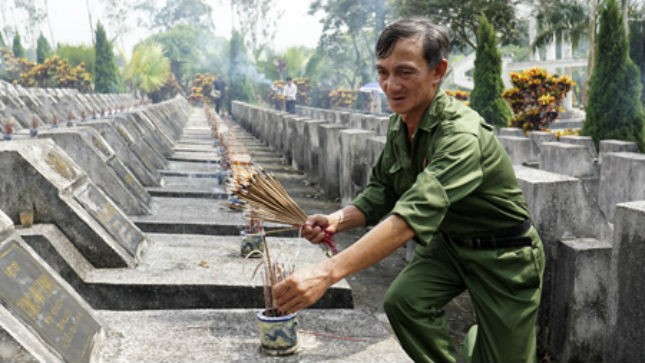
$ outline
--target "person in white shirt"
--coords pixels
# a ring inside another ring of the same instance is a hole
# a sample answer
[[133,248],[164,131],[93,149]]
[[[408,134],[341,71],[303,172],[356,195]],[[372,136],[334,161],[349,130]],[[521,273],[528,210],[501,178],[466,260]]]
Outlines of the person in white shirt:
[[287,83],[283,89],[283,94],[285,98],[285,105],[286,111],[290,113],[295,114],[295,107],[297,91],[297,87],[290,76],[286,78]]

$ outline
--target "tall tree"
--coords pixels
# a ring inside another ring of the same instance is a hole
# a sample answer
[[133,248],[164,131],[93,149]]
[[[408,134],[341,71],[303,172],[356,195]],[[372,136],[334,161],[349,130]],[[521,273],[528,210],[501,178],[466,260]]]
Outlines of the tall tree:
[[27,44],[32,44],[36,38],[35,34],[39,27],[47,16],[47,10],[39,1],[33,0],[13,0],[17,10],[20,9],[25,13],[27,21],[24,25],[26,33]]
[[[630,57],[640,70],[641,80],[645,85],[645,4],[639,9],[635,9],[635,15],[630,23]],[[641,100],[645,105],[645,88],[644,86],[641,96]]]
[[230,2],[232,8],[237,17],[235,23],[240,25],[239,33],[245,38],[245,46],[249,49],[252,56],[252,61],[256,62],[261,59],[263,54],[269,47],[275,36],[277,29],[277,25],[283,15],[283,11],[276,11],[277,8],[274,0],[238,0]]
[[167,30],[172,28],[177,25],[188,25],[209,30],[213,30],[214,26],[212,19],[212,7],[203,0],[168,0],[165,6],[158,12],[153,21],[153,27]]
[[125,68],[124,73],[125,80],[130,82],[137,89],[147,93],[155,92],[162,88],[167,81],[170,75],[170,63],[163,53],[163,48],[160,44],[151,42],[152,43],[142,43],[136,46],[134,50],[130,61]]
[[453,45],[459,48],[476,48],[476,35],[479,15],[484,15],[502,35],[500,40],[503,45],[516,41],[521,36],[518,32],[515,10],[515,6],[519,4],[522,0],[476,0],[466,1],[444,0],[401,0],[392,3],[399,15],[404,16],[423,15],[428,17],[437,23],[445,26],[449,26],[453,37]]
[[162,33],[156,34],[146,39],[145,42],[152,42],[161,44],[164,50],[164,54],[170,61],[171,70],[179,84],[186,86],[188,81],[192,78],[195,66],[200,55],[203,45],[199,42],[207,38],[208,33],[204,29],[187,25],[177,25],[169,30]]
[[95,49],[93,46],[83,45],[75,45],[59,44],[56,50],[56,54],[60,56],[60,58],[68,62],[73,66],[77,66],[82,63],[89,73],[93,73],[95,68]]
[[119,84],[118,71],[114,59],[111,42],[107,38],[106,33],[101,23],[97,23],[95,38],[96,36],[95,53],[95,66],[94,73],[95,91],[99,93],[114,93],[118,92]]
[[502,97],[504,86],[501,76],[502,66],[501,56],[497,47],[497,41],[494,28],[483,15],[481,16],[477,34],[477,44],[474,73],[473,75],[474,83],[474,87],[470,96],[470,106],[480,114],[488,123],[498,127],[507,127],[511,118],[511,112],[506,102]]
[[588,31],[588,7],[583,3],[576,0],[540,0],[536,7],[537,12],[536,15],[538,30],[536,37],[531,45],[535,49],[548,44],[555,38],[557,42],[561,43],[564,37],[568,38],[574,48],[577,47],[581,39],[586,38]]
[[37,63],[42,64],[52,53],[51,47],[49,43],[42,33],[41,33],[37,41],[37,48],[36,52],[37,56]]
[[132,32],[137,28],[150,28],[154,16],[157,12],[154,0],[102,0],[103,10],[108,27],[113,35],[115,41],[122,41],[124,36]]
[[584,84],[582,97],[584,105],[588,104],[588,91],[590,84],[591,77],[594,72],[596,57],[596,52],[597,48],[596,43],[597,30],[598,18],[601,0],[586,0],[587,2],[589,14],[588,20],[588,28],[589,50],[588,55],[585,85]]
[[255,101],[255,95],[251,81],[248,76],[249,68],[249,60],[242,35],[238,31],[233,31],[231,38],[230,53],[230,64],[228,78],[229,91],[228,104],[227,106],[230,113],[230,101],[235,100],[248,101],[252,102]]
[[19,32],[16,32],[13,39],[13,53],[16,58],[21,58],[25,56],[25,51],[21,43],[21,38]]
[[595,67],[589,84],[589,98],[586,110],[586,118],[582,130],[583,134],[591,136],[596,144],[603,139],[616,139],[634,141],[643,149],[643,129],[645,118],[639,98],[641,94],[642,86],[638,69],[629,57],[628,44],[619,7],[616,0],[607,0],[601,9],[599,18],[600,26],[597,34]]
[[0,34],[0,49],[5,48],[6,46],[6,44],[3,37],[1,31]]
[[346,80],[350,88],[355,88],[361,84],[375,79],[375,46],[377,38],[390,16],[390,12],[385,0],[315,0],[310,6],[310,15],[320,12],[324,14],[322,19],[323,29],[319,44],[322,50],[329,55],[335,55],[340,56],[343,52],[352,61],[343,63],[350,67],[342,72],[346,74]]

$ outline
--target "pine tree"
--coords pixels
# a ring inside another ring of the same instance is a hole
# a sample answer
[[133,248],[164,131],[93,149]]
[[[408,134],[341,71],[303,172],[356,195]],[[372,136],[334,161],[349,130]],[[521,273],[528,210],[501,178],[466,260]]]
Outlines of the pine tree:
[[111,44],[107,38],[106,33],[101,23],[99,22],[96,29],[95,60],[94,79],[95,87],[95,92],[100,93],[114,93],[118,92],[118,75]]
[[52,52],[50,45],[46,38],[41,33],[37,41],[37,63],[42,64],[45,60],[51,56]]
[[600,26],[597,36],[595,65],[589,86],[589,97],[586,112],[586,119],[583,125],[582,133],[592,137],[597,146],[601,139],[616,139],[636,142],[643,150],[643,128],[645,117],[640,100],[642,85],[638,68],[628,56],[629,51],[627,37],[624,30],[622,17],[616,0],[608,0],[601,9],[599,20]]
[[474,88],[470,96],[470,106],[480,114],[488,123],[498,127],[507,127],[511,118],[511,110],[506,102],[502,97],[504,86],[501,76],[502,64],[501,57],[497,47],[497,41],[493,27],[485,17],[481,15],[479,23],[477,35],[477,44],[474,73]]
[[23,47],[22,48],[21,40],[20,36],[18,32],[16,32],[13,39],[13,53],[16,58],[21,58],[25,56],[25,51]]

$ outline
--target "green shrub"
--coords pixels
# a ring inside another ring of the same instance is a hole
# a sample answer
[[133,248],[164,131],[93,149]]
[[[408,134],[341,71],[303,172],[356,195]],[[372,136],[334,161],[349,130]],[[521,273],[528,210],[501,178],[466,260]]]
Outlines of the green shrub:
[[600,26],[597,36],[595,65],[589,84],[589,96],[586,111],[586,119],[583,125],[582,133],[592,137],[597,146],[602,139],[616,139],[636,142],[643,150],[643,126],[645,118],[640,98],[642,87],[639,70],[629,57],[629,52],[627,39],[623,25],[622,17],[616,0],[608,0],[600,11],[599,22]]

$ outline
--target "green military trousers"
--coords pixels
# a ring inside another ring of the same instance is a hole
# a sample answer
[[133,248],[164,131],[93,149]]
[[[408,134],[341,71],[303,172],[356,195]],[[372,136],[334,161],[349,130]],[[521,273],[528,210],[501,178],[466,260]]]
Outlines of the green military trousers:
[[386,293],[384,301],[384,308],[393,329],[406,353],[416,362],[456,362],[456,349],[449,334],[443,307],[452,299],[468,288],[477,318],[478,329],[471,363],[532,363],[536,361],[536,326],[544,266],[544,255],[542,243],[533,226],[524,234],[532,238],[532,246],[491,249],[473,249],[460,246],[438,235],[428,246],[417,246],[412,260],[394,281]]

